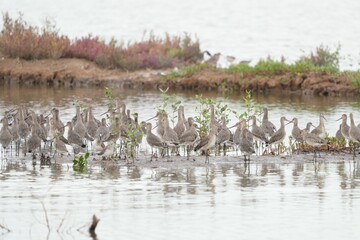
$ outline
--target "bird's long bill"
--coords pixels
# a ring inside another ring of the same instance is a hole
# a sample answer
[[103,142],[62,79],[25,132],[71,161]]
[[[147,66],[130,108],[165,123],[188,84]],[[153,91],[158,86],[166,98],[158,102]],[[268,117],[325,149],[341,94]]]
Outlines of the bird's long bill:
[[15,111],[16,109],[17,111],[17,108],[13,108],[13,109],[8,110],[8,113],[11,113]]
[[63,129],[67,126],[69,125],[67,124],[65,125],[57,130],[59,130],[59,131]]
[[150,118],[144,121],[147,122],[157,117],[157,115],[155,115],[155,116]]
[[294,120],[290,121],[286,124],[284,125],[287,125],[294,122],[292,121]]
[[51,110],[50,113],[47,114],[43,117],[45,118],[49,117],[51,114]]
[[153,130],[158,127],[158,123],[157,125],[156,125],[151,129]]
[[259,113],[258,112],[258,116],[260,116],[264,114],[264,111],[263,111]]
[[102,116],[110,112],[110,110],[109,110],[105,112],[101,114],[99,115]]
[[228,128],[229,129],[231,129],[238,126],[238,123],[236,123],[236,124]]
[[335,121],[338,121],[342,120],[342,117],[340,117],[340,118]]
[[323,117],[326,122],[327,120],[323,114],[322,118]]

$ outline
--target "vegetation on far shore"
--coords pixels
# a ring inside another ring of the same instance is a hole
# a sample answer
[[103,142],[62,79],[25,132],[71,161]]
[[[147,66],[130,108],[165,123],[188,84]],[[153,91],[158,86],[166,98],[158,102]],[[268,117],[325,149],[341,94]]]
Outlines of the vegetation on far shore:
[[110,68],[117,68],[130,71],[149,68],[156,69],[171,68],[177,66],[182,66],[195,63],[202,57],[198,40],[193,40],[190,35],[186,34],[183,36],[171,36],[167,35],[163,38],[157,37],[150,33],[142,41],[130,43],[126,45],[114,39],[106,42],[99,37],[90,35],[72,40],[65,36],[60,34],[56,26],[49,21],[46,22],[44,27],[40,28],[30,25],[24,20],[21,15],[16,19],[12,19],[6,12],[3,16],[3,25],[0,37],[0,51],[8,57],[26,59],[24,60],[45,59],[74,58],[83,58],[94,62],[103,67]]
[[340,50],[340,45],[333,50],[327,46],[320,45],[315,51],[299,59],[292,64],[286,63],[284,59],[275,60],[270,57],[260,60],[253,66],[244,63],[234,64],[224,69],[218,69],[211,65],[203,62],[203,54],[198,40],[187,34],[183,36],[171,36],[167,34],[163,37],[157,37],[152,33],[146,34],[141,41],[125,44],[114,39],[107,42],[96,36],[90,35],[70,40],[66,35],[61,35],[55,25],[49,21],[45,21],[45,26],[41,28],[29,25],[23,18],[21,14],[15,19],[11,18],[8,13],[3,13],[3,28],[0,34],[0,52],[5,56],[12,58],[18,58],[26,60],[70,58],[82,58],[93,62],[104,68],[131,71],[143,69],[163,69],[176,68],[181,70],[174,70],[163,79],[172,81],[180,77],[188,77],[209,68],[213,71],[224,71],[229,74],[234,74],[243,77],[277,75],[289,73],[294,76],[311,72],[333,75],[344,75],[352,81],[354,87],[360,90],[360,71],[349,71],[343,72],[339,70]]

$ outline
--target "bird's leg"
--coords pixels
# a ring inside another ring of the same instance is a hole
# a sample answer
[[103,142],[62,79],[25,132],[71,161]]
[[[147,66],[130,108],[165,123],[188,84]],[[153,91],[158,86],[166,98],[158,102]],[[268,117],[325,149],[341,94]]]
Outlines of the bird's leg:
[[23,150],[24,158],[26,156],[27,146],[27,142],[25,137],[25,145]]
[[208,161],[208,150],[206,150],[205,152],[206,160],[205,158],[205,163],[209,162]]
[[190,147],[188,144],[186,147],[187,156],[187,160],[189,160],[189,157]]
[[314,152],[313,161],[315,162],[317,160],[316,149],[317,148],[314,148]]
[[254,146],[256,150],[256,154],[257,156],[260,152],[260,150],[259,146],[258,141],[255,141],[254,144]]
[[226,144],[224,142],[223,147],[223,156],[226,156]]
[[52,145],[53,141],[51,141],[50,144],[50,154],[52,151]]
[[151,147],[151,155],[150,162],[152,162],[153,154],[153,147]]
[[355,160],[356,154],[356,146],[354,142],[353,144],[353,160]]

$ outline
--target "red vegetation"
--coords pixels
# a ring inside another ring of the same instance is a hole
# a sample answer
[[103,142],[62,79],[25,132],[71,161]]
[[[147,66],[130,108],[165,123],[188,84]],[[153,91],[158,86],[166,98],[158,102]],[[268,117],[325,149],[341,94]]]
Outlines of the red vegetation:
[[0,49],[1,53],[12,58],[19,58],[27,60],[38,59],[80,58],[83,58],[94,62],[103,67],[110,68],[117,68],[125,70],[133,70],[150,68],[155,69],[168,68],[176,66],[182,66],[197,62],[202,59],[202,56],[198,40],[193,41],[188,34],[183,37],[166,35],[164,39],[150,34],[148,38],[141,41],[129,44],[125,46],[118,44],[116,40],[111,40],[108,44],[97,36],[90,35],[70,41],[67,36],[60,35],[54,26],[41,29],[37,27],[30,26],[23,20],[21,15],[14,21],[7,13],[3,15],[4,24],[3,29],[0,35]]

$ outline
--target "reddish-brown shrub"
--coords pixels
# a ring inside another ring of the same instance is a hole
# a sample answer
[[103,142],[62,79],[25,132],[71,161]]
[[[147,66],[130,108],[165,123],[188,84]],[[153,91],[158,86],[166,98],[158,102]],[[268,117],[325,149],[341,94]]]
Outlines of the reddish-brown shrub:
[[71,43],[67,36],[59,35],[54,26],[46,26],[40,30],[36,27],[30,26],[23,20],[21,15],[15,20],[11,19],[6,12],[3,17],[4,23],[3,29],[0,36],[0,51],[4,54],[10,57],[26,59],[37,59],[50,58],[57,59],[63,57],[82,58],[93,61],[103,67],[112,68],[118,68],[126,70],[133,70],[149,68],[153,69],[170,68],[176,66],[181,66],[194,63],[202,58],[198,40],[194,41],[186,33],[185,37],[175,36],[171,37],[167,33],[164,38],[157,37],[152,33],[138,42],[131,43],[126,46],[120,45],[113,39],[108,43],[102,40],[97,36],[89,35],[75,40]]
[[23,20],[21,14],[18,19],[13,20],[6,12],[3,17],[3,23],[4,21],[3,29],[0,36],[0,49],[2,53],[7,55],[10,57],[17,57],[29,60],[33,59],[50,58],[59,58],[64,56],[70,45],[69,39],[65,36],[60,36],[56,30],[46,30],[45,28],[41,31],[36,27],[30,26]]

